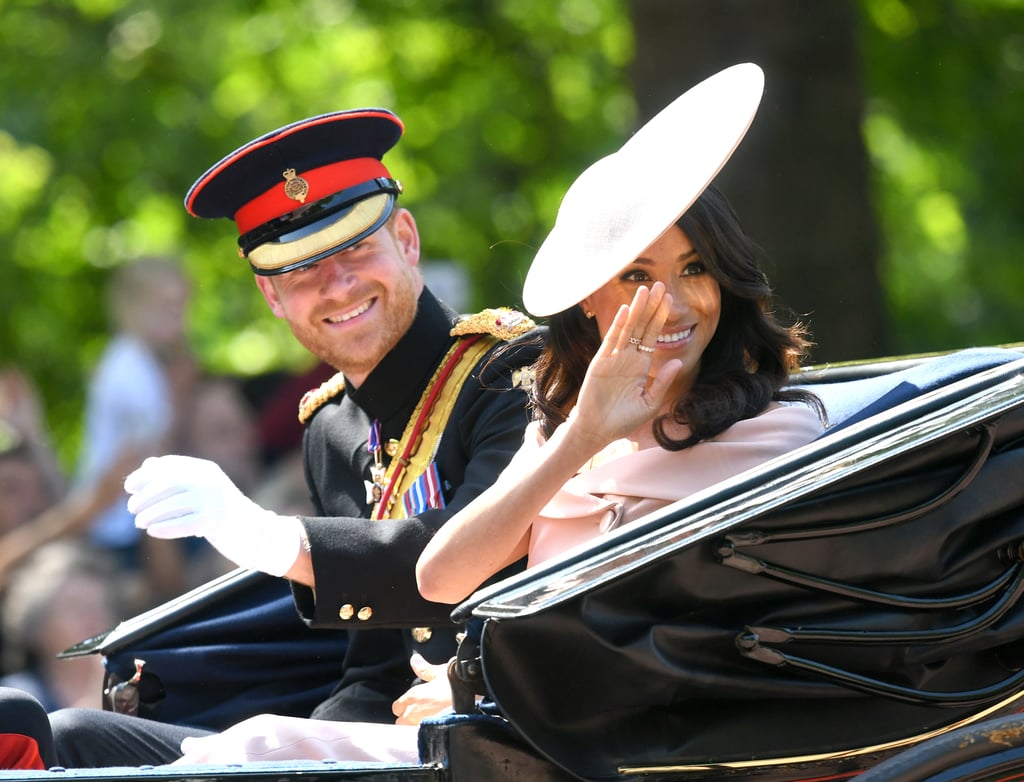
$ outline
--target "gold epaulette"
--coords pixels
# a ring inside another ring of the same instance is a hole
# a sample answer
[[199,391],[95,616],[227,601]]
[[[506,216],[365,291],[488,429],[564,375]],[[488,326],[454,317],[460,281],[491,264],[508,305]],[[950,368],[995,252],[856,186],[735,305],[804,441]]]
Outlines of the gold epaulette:
[[511,308],[504,307],[495,309],[488,308],[478,313],[462,316],[450,331],[450,336],[457,336],[473,334],[489,334],[501,340],[510,340],[523,335],[536,327],[535,323],[525,314]]
[[303,396],[300,402],[298,416],[300,423],[304,424],[323,404],[343,391],[345,386],[344,376],[339,372],[324,382],[317,388],[307,391]]

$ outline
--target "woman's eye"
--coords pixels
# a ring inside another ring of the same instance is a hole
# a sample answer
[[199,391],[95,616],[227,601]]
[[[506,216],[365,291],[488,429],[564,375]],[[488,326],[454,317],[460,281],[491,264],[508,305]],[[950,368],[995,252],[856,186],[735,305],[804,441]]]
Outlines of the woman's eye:
[[626,272],[623,276],[623,281],[636,282],[644,282],[649,280],[648,274],[642,270],[637,269]]
[[701,261],[694,261],[686,265],[683,270],[683,276],[697,275],[706,272],[706,267]]

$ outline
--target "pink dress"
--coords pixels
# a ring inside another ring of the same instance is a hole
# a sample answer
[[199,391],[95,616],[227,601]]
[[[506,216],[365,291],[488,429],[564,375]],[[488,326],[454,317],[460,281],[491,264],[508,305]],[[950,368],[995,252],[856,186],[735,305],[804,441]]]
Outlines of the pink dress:
[[[532,526],[529,546],[528,567],[591,541],[604,533],[808,443],[821,434],[822,425],[816,413],[806,406],[773,404],[758,416],[737,422],[719,436],[680,451],[667,451],[657,446],[637,451],[633,443],[623,440],[612,442],[591,461],[592,466],[573,477],[547,505]],[[524,446],[515,458],[530,459],[542,441],[537,424],[531,424],[527,431]]]
[[[528,567],[584,544],[607,531],[812,441],[823,429],[815,412],[802,405],[772,405],[758,417],[738,422],[719,436],[682,451],[672,452],[656,447],[637,450],[631,442],[623,440],[612,443],[593,459],[590,466],[571,479],[547,505],[531,527]],[[416,763],[418,726],[333,722],[259,714],[220,733],[201,738],[186,738],[182,745],[184,756],[175,764],[241,763],[254,761],[323,760]],[[528,427],[524,445],[514,458],[532,460],[542,441],[536,423]]]

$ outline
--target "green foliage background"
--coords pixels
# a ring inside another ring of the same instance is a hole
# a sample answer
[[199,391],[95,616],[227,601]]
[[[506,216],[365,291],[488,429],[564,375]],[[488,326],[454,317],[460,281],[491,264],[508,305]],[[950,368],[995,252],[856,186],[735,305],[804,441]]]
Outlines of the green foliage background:
[[[236,257],[233,225],[190,219],[181,207],[184,193],[202,171],[246,140],[302,117],[357,106],[391,107],[406,121],[406,139],[386,158],[419,222],[427,259],[455,259],[471,274],[474,306],[518,303],[522,274],[555,213],[561,194],[580,170],[613,147],[633,128],[636,114],[627,72],[636,44],[622,0],[178,0],[0,0],[0,249],[5,272],[0,287],[0,363],[24,367],[42,391],[61,458],[70,465],[77,450],[85,381],[109,333],[101,293],[110,267],[144,254],[180,255],[195,286],[189,329],[203,364],[213,370],[252,374],[309,361],[284,327],[267,312],[245,263]],[[1024,285],[1020,140],[1024,100],[1024,3],[1020,0],[859,0],[867,114],[863,128],[873,162],[893,342],[900,352],[1023,339],[1018,300]]]
[[632,51],[631,31],[617,0],[461,0],[358,2],[351,0],[72,0],[68,2],[0,2],[0,246],[7,269],[0,291],[2,363],[15,362],[28,370],[45,395],[53,431],[66,461],[76,450],[84,382],[108,335],[101,290],[109,267],[143,254],[181,255],[195,287],[189,329],[205,367],[249,374],[308,361],[283,325],[269,314],[237,252],[230,222],[194,220],[181,207],[185,191],[202,172],[241,143],[301,117],[358,106],[393,107],[407,125],[404,141],[386,158],[390,169],[406,186],[403,201],[418,218],[427,259],[456,259],[470,271],[476,302],[517,304],[524,270],[565,189],[579,171],[630,131],[634,106],[624,76]]
[[865,138],[873,162],[874,194],[883,243],[881,274],[888,305],[894,351],[903,353],[1024,340],[1024,72],[1024,2],[1020,0],[860,0],[863,19],[861,42],[866,97]]

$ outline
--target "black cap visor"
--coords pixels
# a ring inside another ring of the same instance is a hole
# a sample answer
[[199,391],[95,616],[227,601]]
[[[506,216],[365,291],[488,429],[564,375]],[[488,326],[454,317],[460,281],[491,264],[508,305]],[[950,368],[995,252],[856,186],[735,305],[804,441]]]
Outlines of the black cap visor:
[[380,228],[391,216],[400,186],[395,180],[379,178],[347,189],[264,224],[240,237],[239,246],[256,274],[266,276],[281,274],[307,266],[362,240]]

